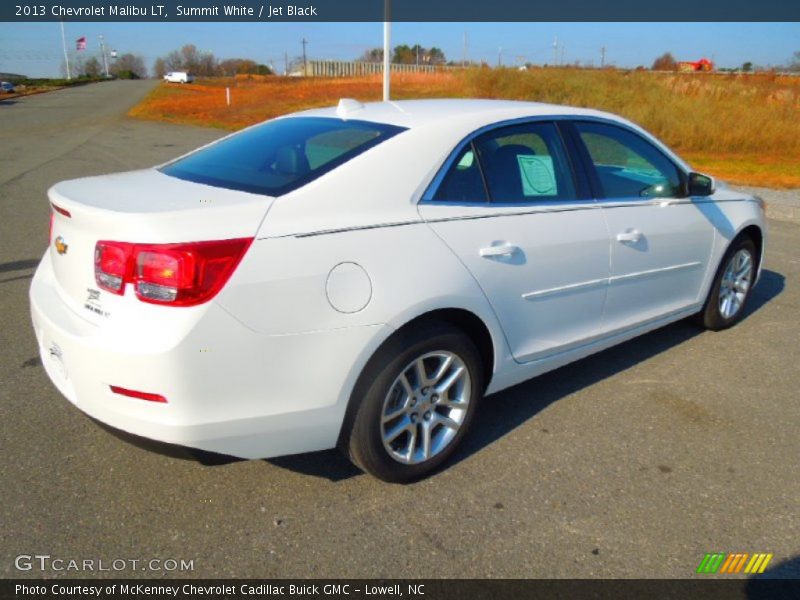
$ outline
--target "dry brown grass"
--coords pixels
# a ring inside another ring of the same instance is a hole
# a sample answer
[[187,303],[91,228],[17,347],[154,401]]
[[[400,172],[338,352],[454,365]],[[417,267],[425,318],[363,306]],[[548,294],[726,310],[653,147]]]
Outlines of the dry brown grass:
[[[363,101],[381,100],[381,81],[379,76],[368,77],[343,79],[270,77],[263,80],[253,79],[205,79],[200,84],[178,85],[162,84],[140,104],[132,109],[130,114],[137,117],[181,123],[188,123],[230,129],[236,129],[290,112],[311,108],[335,105],[341,97],[356,98]],[[397,99],[428,97],[445,97],[461,82],[451,74],[442,73],[430,75],[402,74],[393,79],[393,97]],[[226,105],[225,86],[231,87],[232,105]]]
[[[549,102],[596,108],[617,113],[638,123],[655,134],[700,169],[734,183],[780,187],[800,187],[800,78],[765,75],[716,75],[562,69],[535,69],[524,72],[507,69],[479,69],[432,74],[404,74],[393,76],[392,91],[394,99],[445,97],[500,98]],[[381,99],[380,76],[350,79],[294,78],[269,77],[262,80],[231,79],[205,80],[201,84],[180,86],[163,84],[130,113],[135,117],[235,129],[295,110],[334,105],[342,96],[367,101]],[[226,106],[224,87],[231,86],[232,106]]]

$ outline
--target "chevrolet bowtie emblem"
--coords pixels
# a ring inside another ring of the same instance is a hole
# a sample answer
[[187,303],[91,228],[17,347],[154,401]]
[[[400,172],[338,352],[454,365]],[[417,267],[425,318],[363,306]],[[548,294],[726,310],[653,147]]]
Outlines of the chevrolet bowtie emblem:
[[63,236],[58,236],[54,242],[55,248],[59,255],[63,255],[67,253],[68,249],[68,245],[65,242]]

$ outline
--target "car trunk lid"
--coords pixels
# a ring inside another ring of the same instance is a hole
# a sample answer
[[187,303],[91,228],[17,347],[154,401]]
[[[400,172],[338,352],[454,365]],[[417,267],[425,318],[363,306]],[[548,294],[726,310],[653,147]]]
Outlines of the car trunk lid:
[[93,322],[102,323],[121,302],[133,301],[131,289],[121,296],[101,290],[95,282],[94,261],[95,244],[101,240],[120,242],[160,244],[217,240],[253,237],[274,198],[193,183],[170,177],[154,169],[139,171],[67,181],[55,185],[48,193],[53,208],[53,222],[49,250],[60,295],[71,308]]

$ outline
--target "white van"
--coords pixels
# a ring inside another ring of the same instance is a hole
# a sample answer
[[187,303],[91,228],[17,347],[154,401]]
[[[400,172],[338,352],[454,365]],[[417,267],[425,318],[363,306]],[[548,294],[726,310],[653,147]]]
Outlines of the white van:
[[175,71],[166,73],[163,78],[165,82],[178,83],[191,83],[193,80],[193,76],[192,76],[186,72]]

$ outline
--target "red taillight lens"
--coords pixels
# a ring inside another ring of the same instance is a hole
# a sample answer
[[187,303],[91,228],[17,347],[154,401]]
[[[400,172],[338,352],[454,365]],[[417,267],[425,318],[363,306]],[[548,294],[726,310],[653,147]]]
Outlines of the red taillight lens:
[[229,278],[252,242],[252,238],[181,244],[130,244],[102,241],[97,243],[95,257],[97,283],[103,288],[118,294],[124,293],[124,283],[134,283],[136,296],[142,301],[177,306],[189,306],[206,302],[216,295]]
[[98,286],[106,290],[120,295],[124,293],[124,285],[129,272],[129,263],[132,253],[133,245],[126,243],[101,241],[96,244],[95,251],[95,275]]
[[136,292],[139,297],[148,300],[160,302],[174,302],[177,298],[179,291],[192,288],[194,274],[196,270],[194,256],[189,253],[166,251],[159,252],[151,250],[137,252],[135,277]]

